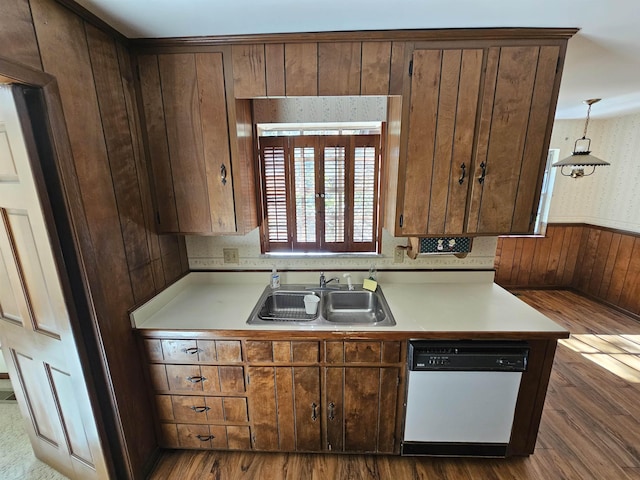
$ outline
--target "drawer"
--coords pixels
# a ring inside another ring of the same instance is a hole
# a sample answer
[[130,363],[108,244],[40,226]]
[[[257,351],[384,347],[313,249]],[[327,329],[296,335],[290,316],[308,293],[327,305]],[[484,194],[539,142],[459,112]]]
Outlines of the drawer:
[[325,357],[327,363],[344,363],[348,364],[359,363],[398,363],[401,359],[401,343],[398,341],[327,341],[325,344]]
[[149,369],[152,386],[155,391],[197,392],[210,393],[245,393],[244,369],[242,366],[218,366],[196,365],[174,365],[150,364]]
[[161,446],[167,448],[210,449],[251,450],[250,434],[250,430],[248,426],[228,426],[214,425],[180,424],[163,423],[160,428],[161,432]]
[[248,423],[247,399],[243,397],[221,397],[166,395],[156,395],[156,403],[159,419],[163,421],[171,421],[202,424],[213,423]]
[[250,340],[245,342],[247,362],[257,363],[316,363],[319,361],[319,341],[252,341]]
[[238,363],[242,362],[242,355],[241,342],[238,340],[201,340],[189,339],[185,340],[181,339],[144,339],[144,344],[147,356],[150,362],[185,363],[194,363],[198,362],[207,363],[217,362],[224,363]]

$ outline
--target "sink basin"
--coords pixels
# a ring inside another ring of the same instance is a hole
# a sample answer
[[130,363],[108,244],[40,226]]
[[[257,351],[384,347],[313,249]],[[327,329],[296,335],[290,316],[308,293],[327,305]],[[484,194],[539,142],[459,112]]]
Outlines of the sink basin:
[[313,321],[318,317],[318,313],[314,314],[305,314],[304,296],[309,294],[309,291],[288,291],[275,291],[266,295],[257,313],[258,318],[263,321],[276,322],[296,322],[300,321],[304,322]]
[[[267,287],[261,296],[247,321],[248,324],[282,324],[314,326],[318,325],[345,326],[392,326],[396,324],[390,311],[380,287],[374,292],[362,289],[362,286],[356,286],[355,290],[350,290],[333,287],[318,288],[317,286],[299,285],[283,285],[275,291]],[[304,297],[310,294],[318,296],[320,300],[316,314],[305,314]]]
[[361,290],[357,291],[336,291],[325,293],[323,300],[323,316],[329,322],[347,324],[369,324],[382,322],[386,319],[386,314],[378,295],[374,292],[367,290]]

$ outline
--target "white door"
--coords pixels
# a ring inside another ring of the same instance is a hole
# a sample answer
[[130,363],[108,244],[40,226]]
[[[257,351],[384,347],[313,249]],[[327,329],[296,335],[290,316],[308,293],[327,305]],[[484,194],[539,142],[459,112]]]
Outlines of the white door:
[[109,478],[73,334],[70,327],[69,316],[51,244],[56,237],[48,231],[29,159],[21,126],[10,86],[0,84],[0,343],[22,415],[36,456],[70,478],[83,479]]

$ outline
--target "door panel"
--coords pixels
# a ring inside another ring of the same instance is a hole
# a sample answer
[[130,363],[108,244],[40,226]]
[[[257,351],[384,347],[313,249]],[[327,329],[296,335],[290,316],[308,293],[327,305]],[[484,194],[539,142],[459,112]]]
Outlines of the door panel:
[[259,450],[279,450],[278,433],[278,418],[275,391],[275,369],[271,367],[248,367],[248,373],[250,381],[249,386],[250,397],[249,398],[249,404],[251,415],[254,435],[253,444],[254,449]]
[[296,437],[294,417],[293,376],[292,369],[288,367],[276,368],[276,393],[277,397],[279,445],[281,450],[288,451],[295,451],[296,447]]
[[94,465],[94,460],[81,419],[77,416],[78,405],[74,395],[72,382],[69,374],[51,366],[47,365],[48,374],[52,388],[53,396],[61,418],[65,438],[68,442],[68,447],[71,455],[77,459],[83,461],[88,465]]
[[344,440],[343,397],[344,375],[344,368],[325,368],[326,402],[327,448],[331,451],[340,452],[344,450]]
[[21,353],[12,348],[11,351],[17,372],[17,378],[23,390],[25,407],[29,410],[33,423],[33,427],[37,436],[57,447],[58,445],[57,439],[58,435],[54,421],[55,406],[53,402],[52,395],[47,391],[48,381],[45,368],[30,356]]
[[[9,244],[6,240],[5,229],[0,227],[0,315],[4,321],[12,321],[22,325],[26,315],[28,319],[29,313],[23,300],[24,298],[18,291],[14,290],[13,286],[19,282],[9,277],[16,272],[14,260],[13,256],[10,251]],[[10,269],[8,265],[15,267]]]
[[482,73],[483,51],[479,49],[421,50],[413,52],[413,75],[411,81],[411,102],[409,106],[409,131],[404,179],[402,235],[457,234],[463,233],[472,156],[478,99]]
[[468,233],[528,233],[532,227],[531,215],[535,210],[534,206],[545,161],[548,135],[547,128],[550,122],[554,103],[552,96],[557,75],[558,60],[560,53],[559,47],[517,46],[511,47],[493,47],[488,50],[484,94],[482,102],[474,167],[475,171],[467,227]]
[[379,410],[380,368],[345,368],[344,415],[345,445],[345,451],[354,452],[375,452],[377,447],[378,419],[376,414]]
[[[30,130],[23,131],[21,123],[10,86],[0,86],[0,191],[0,280],[2,287],[0,298],[0,342],[30,441],[37,457],[71,478],[84,479],[109,478],[83,372],[58,271],[54,250],[58,251],[56,235],[50,235],[44,212],[49,211],[48,197],[39,198],[35,176],[41,175],[36,158],[30,160],[25,137],[31,138]],[[15,99],[24,103],[19,94]]]
[[294,384],[296,443],[296,449],[302,451],[319,451],[321,448],[321,421],[320,388],[319,367],[295,367],[293,370]]
[[[66,314],[63,298],[58,298],[55,285],[58,280],[45,272],[51,272],[55,275],[56,271],[54,265],[47,265],[47,258],[42,258],[38,253],[49,245],[38,245],[36,238],[41,238],[40,242],[47,239],[46,231],[37,228],[30,219],[27,211],[15,209],[5,210],[6,219],[5,226],[8,231],[3,232],[3,236],[9,238],[16,257],[16,266],[21,279],[25,284],[25,300],[29,307],[32,314],[33,329],[57,336],[60,332],[59,322],[64,321],[58,317],[62,317]],[[47,287],[53,282],[52,288]]]

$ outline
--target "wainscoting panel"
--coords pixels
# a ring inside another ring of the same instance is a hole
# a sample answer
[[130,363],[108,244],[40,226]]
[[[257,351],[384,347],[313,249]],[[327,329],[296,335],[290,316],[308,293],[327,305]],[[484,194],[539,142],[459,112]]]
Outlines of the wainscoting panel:
[[496,282],[504,287],[555,288],[572,288],[581,293],[599,300],[635,315],[640,315],[640,234],[591,225],[579,224],[553,224],[548,226],[545,237],[499,237],[496,255]]

